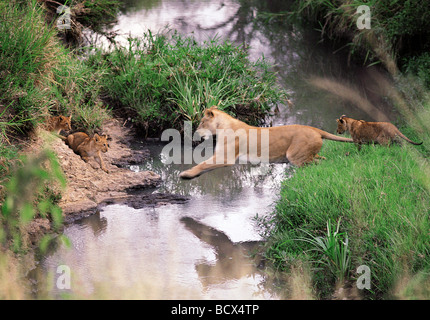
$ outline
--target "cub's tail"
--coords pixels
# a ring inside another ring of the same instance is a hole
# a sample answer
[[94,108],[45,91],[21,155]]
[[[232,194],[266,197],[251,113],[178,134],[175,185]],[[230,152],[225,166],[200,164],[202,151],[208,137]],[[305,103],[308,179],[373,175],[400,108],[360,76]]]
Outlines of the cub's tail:
[[423,142],[417,143],[418,142],[414,142],[412,141],[403,134],[396,128],[397,129],[396,132],[397,135],[408,142],[414,145],[419,145],[423,144]]

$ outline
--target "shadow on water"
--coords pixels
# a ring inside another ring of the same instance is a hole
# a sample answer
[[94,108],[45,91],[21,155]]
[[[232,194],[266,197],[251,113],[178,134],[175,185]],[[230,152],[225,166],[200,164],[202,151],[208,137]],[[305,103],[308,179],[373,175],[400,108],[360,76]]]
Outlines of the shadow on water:
[[255,275],[257,271],[255,266],[255,262],[249,255],[256,250],[261,242],[257,241],[250,241],[235,243],[230,240],[224,233],[197,221],[189,217],[185,217],[180,220],[190,232],[194,234],[200,240],[214,248],[215,254],[215,262],[211,263],[205,262],[197,263],[195,267],[203,286],[206,288],[212,285],[229,280],[237,280],[243,277],[247,277]]

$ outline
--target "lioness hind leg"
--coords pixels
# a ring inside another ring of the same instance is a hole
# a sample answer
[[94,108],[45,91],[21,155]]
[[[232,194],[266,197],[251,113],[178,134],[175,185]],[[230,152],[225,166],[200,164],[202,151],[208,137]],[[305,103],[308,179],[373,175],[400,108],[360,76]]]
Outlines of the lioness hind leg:
[[300,152],[293,152],[287,151],[286,156],[289,162],[296,166],[300,167],[306,164],[313,162],[315,158],[314,154],[309,152],[308,150],[303,150]]
[[321,150],[322,144],[322,139],[314,141],[305,143],[299,143],[290,145],[286,153],[287,159],[293,164],[299,167],[312,162],[317,158],[323,158],[316,154]]

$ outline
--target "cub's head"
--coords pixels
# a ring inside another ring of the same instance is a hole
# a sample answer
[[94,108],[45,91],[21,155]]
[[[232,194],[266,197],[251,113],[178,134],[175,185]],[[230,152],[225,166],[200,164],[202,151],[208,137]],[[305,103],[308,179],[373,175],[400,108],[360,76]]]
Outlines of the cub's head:
[[337,123],[337,128],[336,132],[339,134],[341,134],[348,130],[347,129],[346,120],[344,118],[347,116],[343,115],[338,119],[336,119]]
[[108,150],[109,145],[107,141],[107,135],[100,136],[96,133],[97,134],[94,134],[93,138],[95,142],[96,149],[101,151],[105,154]]
[[216,130],[219,126],[219,121],[218,117],[219,111],[216,106],[212,106],[212,107],[205,110],[204,115],[201,120],[196,132],[202,137],[206,140],[211,136],[209,135],[214,135],[216,134]]
[[72,116],[67,117],[65,116],[59,115],[57,121],[57,128],[62,130],[67,131],[71,130],[71,120]]

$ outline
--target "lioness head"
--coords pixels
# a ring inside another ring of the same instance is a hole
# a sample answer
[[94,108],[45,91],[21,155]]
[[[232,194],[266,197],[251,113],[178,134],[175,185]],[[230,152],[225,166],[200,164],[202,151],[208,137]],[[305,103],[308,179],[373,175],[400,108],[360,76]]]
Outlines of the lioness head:
[[217,122],[216,111],[217,113],[217,108],[216,106],[212,106],[211,108],[206,109],[199,125],[196,131],[201,137],[205,140],[209,138],[211,134],[214,135],[216,134],[216,130],[218,126]]
[[340,134],[345,133],[343,132],[347,131],[347,127],[346,122],[343,118],[347,116],[343,115],[338,119],[336,119],[338,125],[337,126],[337,133]]
[[96,133],[93,138],[94,138],[96,148],[104,153],[106,153],[108,150],[109,145],[108,144],[107,139],[107,135],[100,136]]

